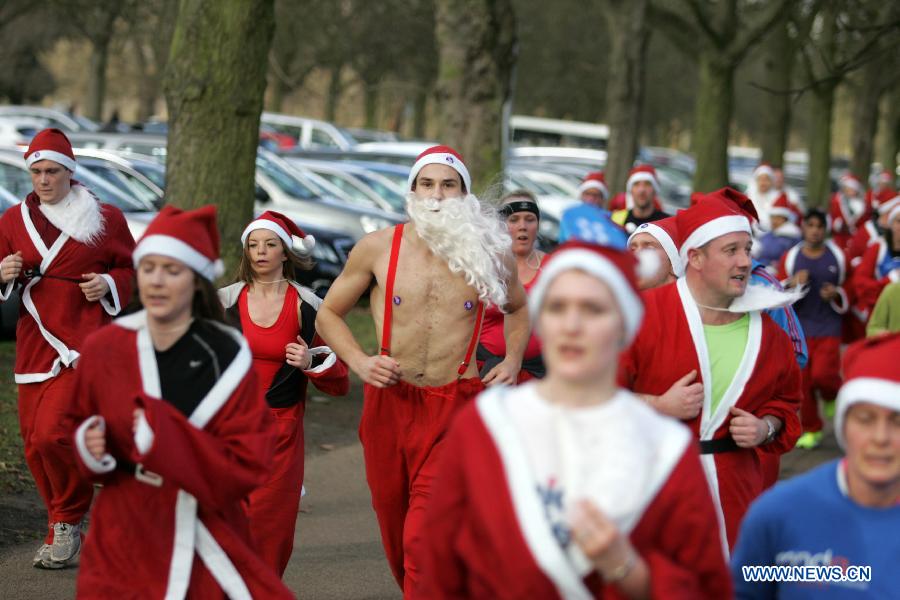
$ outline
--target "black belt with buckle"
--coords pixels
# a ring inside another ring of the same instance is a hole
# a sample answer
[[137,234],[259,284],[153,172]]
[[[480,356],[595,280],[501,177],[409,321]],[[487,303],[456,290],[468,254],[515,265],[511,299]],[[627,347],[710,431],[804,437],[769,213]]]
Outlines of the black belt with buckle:
[[702,440],[699,442],[700,454],[715,454],[739,450],[740,448],[731,436],[727,436],[722,438],[711,440]]
[[117,469],[135,477],[138,481],[156,487],[161,487],[163,483],[163,477],[151,471],[145,469],[141,463],[136,464],[126,461],[117,459]]

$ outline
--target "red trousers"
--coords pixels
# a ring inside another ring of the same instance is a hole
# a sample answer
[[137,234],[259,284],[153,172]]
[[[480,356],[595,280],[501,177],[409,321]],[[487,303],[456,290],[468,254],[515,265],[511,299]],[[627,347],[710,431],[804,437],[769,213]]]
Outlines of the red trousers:
[[256,549],[261,559],[282,577],[294,548],[294,536],[304,474],[304,438],[303,419],[305,411],[305,401],[288,408],[269,408],[275,420],[277,433],[275,453],[272,463],[272,470],[267,481],[248,496],[248,513],[251,535]]
[[808,361],[806,366],[802,371],[803,390],[804,394],[801,406],[801,422],[804,432],[814,432],[821,431],[823,424],[820,416],[816,392],[820,393],[824,400],[834,400],[842,383],[840,373],[840,337],[807,337],[808,355]]
[[443,438],[457,410],[485,388],[478,377],[458,380],[440,387],[418,387],[402,381],[388,388],[365,386],[364,405],[359,432],[364,452],[366,473],[386,555],[394,576],[407,598],[412,596],[421,578],[421,549],[425,508],[435,481],[437,462]]
[[18,385],[18,405],[20,430],[24,444],[25,459],[35,481],[36,486],[48,512],[48,531],[44,543],[53,543],[52,524],[59,522],[78,524],[89,509],[93,494],[93,486],[79,474],[72,438],[75,427],[69,416],[75,384],[75,370],[67,367],[55,377],[43,382]]

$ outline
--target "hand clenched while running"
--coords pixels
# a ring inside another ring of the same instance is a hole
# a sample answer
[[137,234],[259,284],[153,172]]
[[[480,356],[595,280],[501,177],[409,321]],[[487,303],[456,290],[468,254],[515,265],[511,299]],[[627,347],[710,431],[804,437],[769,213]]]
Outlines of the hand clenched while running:
[[105,441],[105,427],[103,421],[99,418],[94,418],[94,422],[89,426],[84,435],[85,447],[92,457],[100,461],[106,452]]
[[351,367],[364,382],[379,388],[384,388],[395,384],[399,382],[401,375],[399,363],[391,357],[383,355],[378,355],[374,356],[369,356],[363,359],[357,364]]

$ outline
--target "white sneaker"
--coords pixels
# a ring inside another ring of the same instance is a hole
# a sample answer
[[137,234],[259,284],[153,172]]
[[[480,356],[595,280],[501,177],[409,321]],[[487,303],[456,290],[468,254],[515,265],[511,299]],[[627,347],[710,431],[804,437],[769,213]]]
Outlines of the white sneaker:
[[46,561],[50,562],[50,555],[51,545],[47,544],[43,544],[36,553],[32,561],[32,566],[36,568],[43,568],[42,562]]
[[81,528],[80,524],[71,524],[59,522],[54,524],[54,538],[50,553],[50,561],[56,563],[67,563],[78,556],[80,551],[81,543]]

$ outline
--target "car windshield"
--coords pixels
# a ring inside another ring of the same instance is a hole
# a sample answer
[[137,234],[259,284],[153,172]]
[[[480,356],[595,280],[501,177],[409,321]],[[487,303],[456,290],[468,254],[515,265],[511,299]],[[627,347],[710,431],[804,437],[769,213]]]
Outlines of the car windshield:
[[375,191],[378,196],[388,202],[394,209],[403,212],[405,205],[405,198],[398,192],[394,188],[390,187],[375,177],[370,176],[363,172],[352,174],[358,178]]
[[271,179],[281,190],[292,197],[304,199],[316,199],[318,195],[309,184],[300,181],[298,177],[286,169],[262,156],[257,155],[256,164],[257,168],[265,175]]

